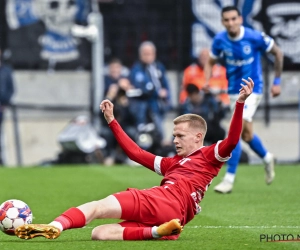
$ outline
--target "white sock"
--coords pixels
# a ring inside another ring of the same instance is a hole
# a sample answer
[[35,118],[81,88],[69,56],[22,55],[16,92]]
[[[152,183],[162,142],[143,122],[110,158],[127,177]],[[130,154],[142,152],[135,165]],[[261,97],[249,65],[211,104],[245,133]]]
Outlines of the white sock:
[[226,173],[224,179],[225,180],[231,183],[234,183],[235,178],[235,174],[231,173]]
[[266,164],[270,163],[273,158],[273,155],[269,152],[267,152],[267,153],[264,157],[263,159],[264,163],[268,163]]
[[152,234],[153,238],[159,238],[162,237],[158,235],[157,230],[158,227],[157,226],[153,226],[152,229]]
[[62,232],[63,231],[63,227],[61,223],[56,221],[54,221],[48,224],[57,228]]

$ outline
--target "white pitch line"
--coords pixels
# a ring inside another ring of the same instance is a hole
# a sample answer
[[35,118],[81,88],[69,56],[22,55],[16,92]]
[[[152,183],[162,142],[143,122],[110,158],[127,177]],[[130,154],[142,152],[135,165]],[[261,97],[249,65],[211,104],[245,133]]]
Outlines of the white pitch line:
[[195,229],[199,228],[210,229],[217,229],[221,228],[228,229],[300,229],[300,226],[284,226],[280,225],[266,226],[202,226],[197,225],[195,226],[185,226],[185,228],[191,228]]

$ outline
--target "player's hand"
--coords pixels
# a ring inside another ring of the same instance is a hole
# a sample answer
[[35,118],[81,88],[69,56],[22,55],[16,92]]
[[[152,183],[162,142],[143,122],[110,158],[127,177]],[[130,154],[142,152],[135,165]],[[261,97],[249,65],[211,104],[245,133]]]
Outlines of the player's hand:
[[245,101],[248,97],[253,91],[254,84],[253,80],[249,77],[248,76],[248,80],[244,79],[241,80],[246,84],[241,84],[241,87],[237,101],[241,103],[245,102]]
[[280,95],[281,91],[281,89],[280,85],[273,85],[271,89],[271,91],[272,97],[276,97]]
[[113,111],[114,106],[112,102],[106,99],[107,100],[103,100],[100,105],[100,108],[108,124],[114,120],[114,116]]

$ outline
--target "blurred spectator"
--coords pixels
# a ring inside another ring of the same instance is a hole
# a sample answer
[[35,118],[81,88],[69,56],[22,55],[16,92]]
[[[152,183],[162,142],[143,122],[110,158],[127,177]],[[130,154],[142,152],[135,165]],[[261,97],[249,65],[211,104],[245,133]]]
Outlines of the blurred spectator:
[[[120,78],[117,82],[110,85],[106,94],[105,99],[108,99],[112,101],[114,105],[115,114],[115,118],[121,125],[127,134],[134,140],[137,132],[135,118],[130,111],[129,99],[126,95],[126,93],[129,89],[133,89],[128,78]],[[106,126],[102,126],[100,134],[106,141],[107,143],[104,154],[104,161],[105,165],[111,165],[115,163],[128,163],[128,158],[120,148],[115,138],[110,129]],[[102,122],[105,122],[103,115],[101,115]]]
[[127,77],[129,74],[129,70],[124,66],[122,64],[121,60],[117,58],[114,58],[110,60],[106,69],[105,80],[104,97],[107,93],[109,88],[112,84],[117,84],[119,79],[122,77]]
[[207,132],[205,138],[205,143],[208,144],[216,143],[216,142],[225,138],[225,129],[221,125],[221,121],[225,115],[225,110],[222,106],[211,93],[206,93],[198,88],[195,84],[186,84],[186,91],[188,94],[188,96],[184,103],[180,105],[180,115],[184,114],[191,113],[199,115],[203,117],[207,123]]
[[[200,53],[197,62],[190,65],[184,70],[182,88],[180,95],[180,103],[184,103],[187,97],[186,87],[188,83],[192,83],[196,85],[200,89],[202,89],[205,83],[204,71],[204,67],[205,63],[209,60],[209,49],[204,48]],[[226,77],[226,71],[225,67],[224,67],[219,64],[215,64],[212,70],[212,76],[209,83],[210,89],[212,93],[216,94],[217,99],[222,102],[223,105],[229,107],[230,102],[229,101],[229,96],[225,93],[227,92],[228,84]]]
[[12,74],[13,74],[12,68],[7,65],[4,64],[2,58],[2,53],[0,49],[0,165],[4,165],[3,158],[3,151],[2,144],[3,146],[2,140],[3,142],[2,133],[2,124],[4,113],[5,107],[10,104],[11,99],[13,94],[14,94],[14,86]]
[[134,64],[131,70],[130,77],[131,82],[135,89],[133,96],[132,94],[131,110],[136,117],[136,121],[139,129],[144,127],[144,125],[150,122],[153,122],[156,130],[157,130],[162,141],[164,137],[163,126],[165,112],[170,109],[171,105],[170,91],[165,68],[162,63],[158,62],[156,59],[156,47],[151,41],[144,41],[139,48],[139,61]]

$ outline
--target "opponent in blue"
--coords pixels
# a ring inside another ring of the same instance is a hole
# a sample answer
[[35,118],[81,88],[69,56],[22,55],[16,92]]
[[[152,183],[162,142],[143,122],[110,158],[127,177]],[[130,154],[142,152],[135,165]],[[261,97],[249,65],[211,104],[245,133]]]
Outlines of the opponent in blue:
[[[274,165],[274,156],[265,148],[260,139],[253,131],[253,126],[252,119],[263,95],[263,82],[261,60],[261,53],[273,53],[275,60],[274,65],[275,77],[271,91],[272,96],[275,97],[281,93],[280,80],[283,64],[283,54],[272,38],[264,33],[242,26],[243,19],[239,10],[234,6],[227,6],[222,9],[222,23],[226,30],[217,34],[214,38],[211,50],[210,58],[209,62],[205,65],[205,72],[206,82],[208,83],[212,71],[212,67],[217,61],[219,57],[223,58],[226,66],[228,83],[228,93],[230,97],[231,107],[232,113],[234,110],[234,105],[241,87],[241,78],[247,79],[250,77],[255,83],[253,92],[247,100],[245,104],[243,115],[243,125],[242,138],[259,157],[263,160],[265,167],[265,180],[267,184],[271,184],[275,176]],[[228,167],[223,181],[214,188],[215,191],[222,193],[229,193],[232,191],[236,173],[242,150],[241,140],[232,153],[232,157],[228,162]]]

